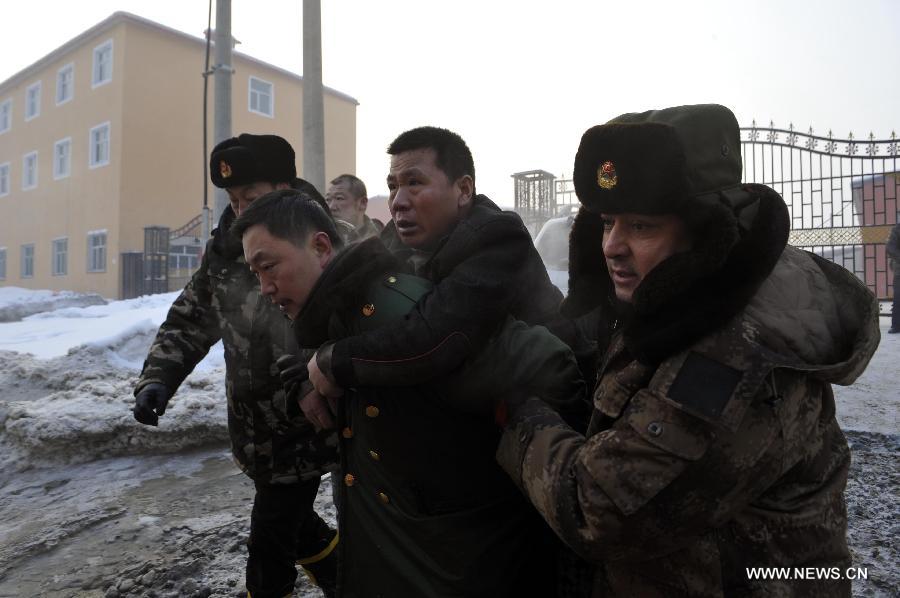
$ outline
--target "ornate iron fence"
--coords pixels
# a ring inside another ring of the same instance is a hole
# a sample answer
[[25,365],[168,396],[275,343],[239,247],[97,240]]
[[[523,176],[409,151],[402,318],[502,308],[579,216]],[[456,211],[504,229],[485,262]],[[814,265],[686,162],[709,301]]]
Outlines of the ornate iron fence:
[[827,136],[816,135],[811,127],[805,134],[795,130],[792,124],[786,129],[777,128],[771,121],[768,127],[759,127],[754,120],[751,126],[741,128],[744,181],[767,184],[781,194],[790,210],[792,228],[789,242],[840,264],[855,274],[880,298],[890,298],[893,292],[885,246],[891,228],[898,220],[900,188],[900,149],[894,132],[889,139],[877,140],[871,132],[865,140],[859,140],[851,133],[844,139],[835,139],[830,130]]

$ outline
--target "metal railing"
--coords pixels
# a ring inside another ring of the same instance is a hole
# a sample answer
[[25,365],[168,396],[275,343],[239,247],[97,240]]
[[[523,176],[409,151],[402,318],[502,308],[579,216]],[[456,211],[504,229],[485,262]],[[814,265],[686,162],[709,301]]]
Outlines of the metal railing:
[[885,249],[887,238],[898,217],[900,190],[900,146],[894,133],[887,139],[878,139],[871,133],[862,141],[851,133],[845,139],[835,138],[830,130],[825,136],[815,134],[811,127],[806,133],[795,130],[792,124],[786,129],[776,127],[771,121],[767,127],[759,127],[754,120],[751,126],[741,128],[743,181],[766,184],[782,195],[790,212],[791,222],[790,244],[815,252],[843,266],[858,276],[881,299],[893,296],[892,279]]

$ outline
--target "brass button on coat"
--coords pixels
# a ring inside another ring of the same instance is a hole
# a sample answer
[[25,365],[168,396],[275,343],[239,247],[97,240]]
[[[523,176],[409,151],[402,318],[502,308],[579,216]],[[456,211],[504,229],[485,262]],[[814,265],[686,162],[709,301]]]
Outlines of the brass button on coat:
[[387,280],[387,282],[392,284],[395,283],[396,283],[397,279],[396,277],[392,276],[390,276]]
[[369,454],[370,456],[373,460],[378,461],[380,460],[380,454],[375,451],[371,451],[370,449]]
[[373,418],[378,417],[380,412],[379,408],[373,405],[366,406],[365,412],[368,417]]
[[342,433],[343,438],[348,439],[352,438],[354,434],[351,428],[350,427],[347,427],[343,428]]
[[355,482],[355,477],[351,474],[349,473],[344,476],[344,482],[346,486],[353,486]]
[[382,503],[387,504],[390,502],[390,499],[385,493],[381,492],[377,495],[379,499]]
[[372,316],[375,312],[375,305],[370,303],[363,306],[362,311],[363,315],[367,317]]

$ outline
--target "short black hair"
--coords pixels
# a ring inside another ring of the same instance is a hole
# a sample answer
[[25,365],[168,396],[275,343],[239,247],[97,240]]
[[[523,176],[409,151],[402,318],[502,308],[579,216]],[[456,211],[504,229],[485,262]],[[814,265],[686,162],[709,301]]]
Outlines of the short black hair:
[[393,156],[404,152],[430,148],[434,150],[436,155],[435,162],[437,167],[453,182],[466,175],[472,177],[474,189],[475,173],[473,158],[470,150],[461,136],[449,130],[431,126],[423,126],[403,132],[388,146],[387,153]]
[[367,190],[363,181],[357,177],[351,174],[341,174],[330,182],[331,185],[338,185],[343,183],[347,184],[350,191],[354,198],[367,197]]
[[234,221],[229,231],[240,240],[248,229],[259,224],[263,225],[271,235],[288,241],[300,247],[312,232],[325,232],[329,237],[334,248],[339,249],[343,246],[343,241],[338,233],[333,219],[329,212],[323,208],[320,201],[305,192],[292,189],[283,189],[268,193],[252,202]]

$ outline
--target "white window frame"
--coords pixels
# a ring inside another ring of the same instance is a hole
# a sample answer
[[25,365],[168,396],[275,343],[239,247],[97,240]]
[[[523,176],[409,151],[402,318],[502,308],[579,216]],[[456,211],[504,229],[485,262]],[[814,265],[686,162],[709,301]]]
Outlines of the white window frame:
[[[110,122],[108,121],[91,128],[89,134],[89,168],[92,169],[108,165],[110,163],[111,147],[111,131]],[[106,153],[105,158],[99,161],[95,161],[95,144],[94,140],[95,132],[104,128],[106,129]]]
[[[20,278],[25,279],[34,277],[35,263],[35,259],[34,243],[22,244],[20,247]],[[25,274],[26,256],[26,248],[31,248],[30,265],[30,274]]]
[[[108,233],[106,229],[90,231],[87,234],[87,260],[86,267],[88,273],[102,272],[106,272],[108,255]],[[99,249],[102,248],[102,268],[95,268],[92,255],[95,249]],[[92,246],[92,239],[101,235],[105,238],[102,246]]]
[[[4,133],[10,130],[12,126],[12,98],[8,98],[0,104],[0,134]],[[5,116],[1,116],[5,114]]]
[[[67,276],[68,252],[68,237],[59,237],[51,240],[51,276]],[[60,252],[59,242],[64,242],[64,246]],[[60,256],[63,256],[60,263]]]
[[10,178],[11,165],[9,161],[4,163],[0,164],[0,183],[0,198],[9,195],[11,187],[11,182]]
[[[74,96],[74,63],[70,63],[58,69],[56,80],[56,92],[55,97],[57,106],[62,105],[72,100]],[[60,93],[63,88],[60,85],[66,73],[68,73],[68,96],[60,98]]]
[[[274,83],[265,80],[251,75],[248,79],[248,111],[252,113],[270,118],[274,118],[274,108],[275,100]],[[269,93],[270,107],[270,112],[268,113],[253,108],[252,105],[253,93],[260,93],[253,90],[253,83],[254,81],[268,85],[270,89]]]
[[[93,89],[112,82],[114,57],[113,48],[113,40],[109,39],[94,48],[92,54],[92,72],[91,74],[92,88]],[[109,52],[109,69],[108,76],[104,79],[99,78],[102,73],[99,72],[98,56],[108,48]]]
[[7,251],[7,247],[3,246],[5,247],[0,247],[0,280],[5,280],[7,275],[7,257],[8,253]]
[[[57,141],[54,145],[53,158],[53,174],[54,180],[58,180],[69,177],[71,173],[71,161],[72,149],[71,136]],[[65,158],[64,170],[60,168],[60,159],[59,148],[64,145],[67,148]]]
[[[23,155],[22,163],[23,167],[22,180],[22,190],[25,191],[35,189],[38,185],[39,180],[38,163],[38,151],[36,150]],[[29,182],[29,173],[28,160],[33,157],[34,161],[34,178],[33,182]]]
[[[25,121],[28,122],[40,116],[41,108],[42,82],[39,81],[27,87],[25,97]],[[32,100],[33,92],[35,92],[36,101],[34,103],[34,113],[30,112],[32,105]]]

